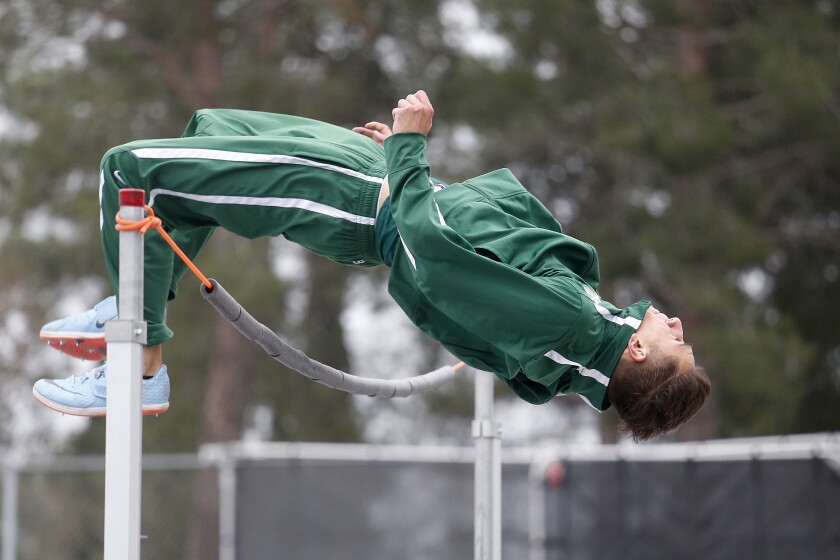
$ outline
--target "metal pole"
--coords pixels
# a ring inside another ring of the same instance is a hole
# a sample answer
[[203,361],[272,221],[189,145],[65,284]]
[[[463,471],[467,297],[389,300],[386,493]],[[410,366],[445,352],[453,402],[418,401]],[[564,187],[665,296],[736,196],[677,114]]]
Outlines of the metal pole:
[[557,460],[553,449],[536,456],[529,467],[528,481],[529,487],[528,495],[529,513],[529,560],[546,560],[546,553],[547,530],[546,523],[546,489],[545,474],[549,464]]
[[235,447],[229,446],[223,448],[222,458],[218,464],[219,502],[219,560],[236,560],[236,466]]
[[494,421],[494,375],[486,372],[476,371],[475,382],[475,418],[472,425],[472,434],[476,441],[475,472],[475,515],[474,560],[501,560],[501,427]]
[[3,474],[2,522],[2,560],[15,560],[17,555],[18,525],[18,514],[19,470],[17,464],[7,464],[4,469]]
[[[108,347],[108,376],[107,399],[104,539],[104,560],[140,560],[140,501],[142,446],[142,355],[146,337],[146,325],[143,319],[143,237],[138,231],[122,231],[119,235],[119,319],[106,323],[106,339]],[[119,194],[120,214],[125,220],[141,220],[144,216],[145,191],[138,189],[122,189]]]

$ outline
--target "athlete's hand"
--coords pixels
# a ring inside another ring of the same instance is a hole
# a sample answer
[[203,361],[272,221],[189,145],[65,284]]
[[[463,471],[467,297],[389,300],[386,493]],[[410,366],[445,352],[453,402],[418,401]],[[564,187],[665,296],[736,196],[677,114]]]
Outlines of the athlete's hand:
[[368,123],[362,127],[354,127],[352,130],[357,133],[361,134],[376,141],[378,144],[382,145],[385,139],[391,135],[392,133],[391,129],[385,124],[373,121]]
[[434,110],[427,95],[422,89],[408,96],[398,102],[397,107],[393,109],[392,114],[394,121],[392,129],[394,133],[407,132],[412,132],[427,135],[431,129]]

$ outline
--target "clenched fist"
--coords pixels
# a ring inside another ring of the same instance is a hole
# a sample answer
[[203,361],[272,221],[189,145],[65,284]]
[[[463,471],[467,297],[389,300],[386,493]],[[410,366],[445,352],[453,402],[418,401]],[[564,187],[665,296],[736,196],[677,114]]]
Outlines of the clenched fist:
[[405,98],[400,100],[397,105],[392,111],[394,122],[392,127],[393,133],[408,132],[413,132],[427,135],[431,129],[434,110],[427,95],[422,89],[410,95]]

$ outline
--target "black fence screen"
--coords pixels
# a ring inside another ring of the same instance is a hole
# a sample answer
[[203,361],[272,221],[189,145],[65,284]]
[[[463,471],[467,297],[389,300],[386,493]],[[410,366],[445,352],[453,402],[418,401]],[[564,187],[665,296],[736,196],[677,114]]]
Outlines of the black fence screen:
[[[692,460],[576,460],[563,463],[564,477],[529,486],[528,464],[507,464],[503,467],[502,526],[502,557],[506,560],[744,560],[840,560],[840,476],[823,459],[794,459]],[[473,465],[468,463],[291,459],[242,459],[237,462],[236,501],[236,560],[320,560],[353,559],[376,560],[461,560],[473,558]],[[544,515],[532,515],[534,505]]]
[[[466,463],[430,463],[299,460],[279,460],[241,461],[237,468],[236,560],[335,560],[352,559],[375,560],[461,560],[473,558],[473,465]],[[505,465],[503,469],[503,558],[526,559],[528,554],[527,481],[528,465]]]
[[561,484],[546,489],[546,560],[653,560],[678,558],[682,560],[835,560],[840,559],[840,477],[822,459],[795,460],[693,461],[653,462],[641,461],[571,462],[564,465],[566,476]]

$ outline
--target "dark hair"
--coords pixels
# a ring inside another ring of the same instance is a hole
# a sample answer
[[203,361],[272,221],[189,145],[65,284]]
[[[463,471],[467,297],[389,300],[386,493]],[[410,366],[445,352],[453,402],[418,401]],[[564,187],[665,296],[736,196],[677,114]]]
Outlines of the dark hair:
[[711,391],[711,383],[704,369],[698,365],[684,372],[678,371],[678,361],[654,355],[640,364],[623,358],[616,367],[608,386],[608,399],[620,417],[619,429],[623,432],[629,432],[635,441],[643,441],[658,437],[686,422],[699,411]]

